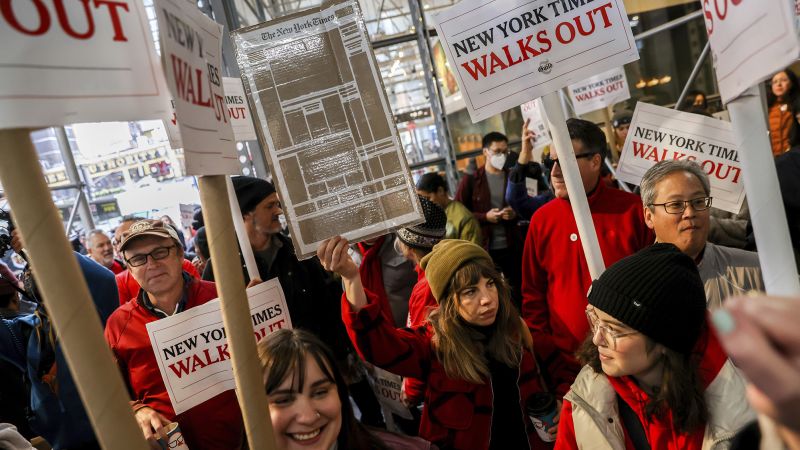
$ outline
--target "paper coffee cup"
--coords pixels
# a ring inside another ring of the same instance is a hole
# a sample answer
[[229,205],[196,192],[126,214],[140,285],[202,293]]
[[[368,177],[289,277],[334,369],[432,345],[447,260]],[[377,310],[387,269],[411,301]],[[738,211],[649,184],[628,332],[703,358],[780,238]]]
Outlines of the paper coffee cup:
[[188,446],[186,445],[178,424],[177,422],[172,422],[164,427],[167,434],[167,438],[157,440],[163,450],[189,450]]
[[550,423],[548,423],[537,417],[529,415],[530,420],[533,424],[540,439],[545,442],[554,442],[557,438],[551,434],[546,430],[552,426]]

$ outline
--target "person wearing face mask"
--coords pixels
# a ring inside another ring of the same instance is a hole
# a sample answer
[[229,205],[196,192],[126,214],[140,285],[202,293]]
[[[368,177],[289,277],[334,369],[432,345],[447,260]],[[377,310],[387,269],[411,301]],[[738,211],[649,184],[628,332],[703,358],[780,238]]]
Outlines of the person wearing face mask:
[[588,442],[597,448],[685,450],[716,449],[728,448],[734,435],[756,417],[745,397],[746,383],[726,354],[717,338],[708,325],[703,284],[692,259],[671,244],[655,244],[650,247],[620,261],[607,269],[592,285],[585,314],[591,330],[578,353],[584,366],[564,400],[556,449],[578,449]]
[[390,450],[430,450],[431,444],[419,438],[405,437],[366,427],[355,418],[346,383],[337,368],[331,350],[314,335],[299,329],[283,329],[269,335],[258,344],[258,353],[262,368],[264,385],[268,398],[270,414],[277,450]]
[[[386,320],[376,295],[363,287],[358,270],[347,251],[347,240],[338,236],[320,243],[317,254],[324,267],[341,275],[345,287],[342,318],[359,353],[370,363],[396,374],[425,380],[428,386],[418,435],[444,449],[546,449],[552,446],[538,437],[536,428],[524,411],[537,394],[543,394],[530,335],[510,301],[509,289],[486,250],[470,241],[442,239],[420,263],[439,307],[428,316],[428,324],[412,328],[395,328]],[[558,420],[555,408],[547,424],[556,424]],[[555,433],[557,427],[551,426],[548,432]]]
[[[572,149],[553,148],[557,153],[545,159],[543,164],[551,169],[551,185],[555,198],[537,210],[532,218],[525,244],[522,266],[522,289],[523,297],[522,314],[533,335],[537,355],[542,359],[546,377],[554,390],[563,396],[581,367],[574,358],[574,353],[589,330],[584,315],[586,292],[592,282],[569,198],[576,195],[586,195],[604,262],[607,266],[653,243],[655,235],[647,228],[642,215],[640,197],[607,186],[601,182],[601,169],[607,150],[604,132],[593,123],[578,119],[568,119],[567,126],[571,139]],[[565,151],[574,151],[583,187],[581,192],[567,192],[562,169],[557,157]]]
[[497,132],[491,132],[483,137],[482,150],[486,163],[472,174],[464,174],[456,191],[455,200],[460,202],[471,212],[480,224],[483,244],[512,287],[512,299],[515,305],[519,306],[521,301],[520,286],[520,268],[523,233],[518,226],[519,219],[515,211],[505,200],[508,181],[508,171],[505,166],[509,153],[507,136]]

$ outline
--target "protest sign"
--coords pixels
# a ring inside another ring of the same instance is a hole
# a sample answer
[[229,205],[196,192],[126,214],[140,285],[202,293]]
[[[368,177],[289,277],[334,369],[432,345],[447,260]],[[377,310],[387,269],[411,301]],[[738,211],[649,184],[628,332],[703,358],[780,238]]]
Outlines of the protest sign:
[[580,115],[610,106],[630,98],[630,93],[625,72],[623,67],[619,67],[594,76],[568,87],[569,94],[573,104],[574,110],[576,115]]
[[620,180],[639,185],[645,172],[656,163],[665,160],[679,159],[695,161],[709,177],[714,207],[738,214],[745,197],[738,146],[730,123],[700,115],[683,112],[640,102],[636,107],[628,135],[617,168],[617,176]]
[[257,140],[252,118],[249,107],[247,103],[241,79],[240,78],[224,77],[223,82],[225,93],[225,102],[228,108],[230,118],[233,129],[234,136],[236,141],[244,141]]
[[52,2],[31,1],[27,2],[0,1],[0,81],[0,128],[48,126],[82,122],[116,121],[165,118],[169,115],[168,93],[147,23],[148,19],[141,1],[127,0],[66,1],[56,0]]
[[175,110],[175,100],[170,100],[171,108],[171,115],[169,119],[162,120],[167,134],[170,147],[174,149],[179,149],[183,148],[183,144],[180,133],[177,121],[177,116]]
[[[220,309],[220,303],[218,299],[166,318],[151,322],[146,326],[162,377],[174,409],[179,414],[221,393],[234,388],[235,383],[228,350],[228,343]],[[260,341],[269,333],[292,326],[285,298],[278,279],[276,278],[247,289],[247,293],[255,341]]]
[[340,0],[282,18],[233,32],[238,61],[251,109],[258,121],[257,130],[262,136],[273,177],[278,188],[296,248],[301,258],[313,257],[320,242],[338,234],[354,242],[383,234],[394,229],[420,222],[422,217],[417,195],[368,37],[358,2],[354,0]]
[[592,2],[531,0],[479,0],[461,2],[433,16],[438,33],[458,83],[464,93],[471,120],[476,122],[601,72],[638,59],[638,54],[622,0],[605,0]]
[[221,44],[222,26],[205,16],[194,3],[178,0],[156,0],[155,4],[167,83],[173,95],[178,126],[184,151],[186,171],[188,175],[209,175],[238,174],[240,169],[227,107],[225,106],[221,72]]
[[792,64],[800,54],[800,47],[795,26],[795,5],[786,0],[774,1],[701,0],[705,22],[709,39],[722,101],[726,103],[738,96],[751,86]]
[[373,376],[373,389],[381,405],[384,409],[405,419],[410,420],[413,418],[408,408],[403,403],[401,399],[402,393],[402,377],[391,373],[375,366]]
[[523,120],[531,120],[527,128],[536,134],[532,157],[534,161],[541,162],[541,155],[540,149],[552,143],[549,130],[545,122],[543,109],[539,98],[522,104],[520,107]]

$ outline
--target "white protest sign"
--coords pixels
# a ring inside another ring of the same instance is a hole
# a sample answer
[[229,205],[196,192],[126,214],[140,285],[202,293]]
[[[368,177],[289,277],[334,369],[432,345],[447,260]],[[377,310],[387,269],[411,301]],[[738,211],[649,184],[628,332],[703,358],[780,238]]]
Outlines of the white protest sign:
[[193,3],[180,0],[156,0],[155,4],[167,81],[174,98],[178,125],[184,152],[186,171],[188,175],[207,175],[238,174],[240,169],[228,112],[224,100],[221,72],[221,44],[222,26],[205,16]]
[[240,78],[228,77],[224,77],[223,82],[225,94],[225,102],[228,108],[230,118],[233,129],[235,140],[242,141],[257,140],[257,138],[253,123],[253,119],[244,93],[244,89]]
[[578,83],[570,85],[568,89],[574,108],[576,114],[580,115],[610,106],[630,98],[630,93],[624,68],[619,67],[591,77]]
[[169,113],[168,93],[147,23],[148,19],[141,1],[127,0],[64,1],[56,0],[52,2],[32,1],[0,1],[0,81],[0,128],[37,127],[83,122],[117,121],[166,118]]
[[410,420],[413,418],[408,408],[403,404],[401,399],[402,393],[402,377],[391,373],[377,367],[374,367],[373,379],[374,383],[373,388],[375,392],[376,396],[383,408],[405,419]]
[[795,6],[789,0],[763,1],[721,0],[701,0],[705,22],[717,76],[721,98],[726,103],[740,95],[751,86],[792,64],[800,54],[800,47],[795,26]]
[[522,104],[520,107],[523,120],[531,120],[527,128],[537,134],[534,143],[534,151],[532,156],[534,161],[541,162],[540,152],[536,151],[552,143],[549,130],[545,122],[543,109],[540,98]]
[[175,101],[171,100],[172,111],[170,119],[163,120],[164,126],[167,133],[168,138],[171,148],[175,149],[179,149],[183,148],[183,144],[180,132],[177,121],[177,116],[175,110]]
[[606,70],[639,59],[622,0],[605,0],[592,2],[531,0],[478,0],[461,2],[433,16],[437,31],[456,79],[464,94],[471,119],[476,122]]
[[[179,414],[221,393],[234,388],[235,384],[219,300],[214,300],[167,318],[151,322],[146,325],[151,344],[165,385],[176,413]],[[269,333],[292,326],[285,298],[278,279],[275,278],[250,288],[247,292],[255,339],[259,341]]]
[[700,115],[688,113],[644,103],[638,103],[631,122],[630,129],[617,168],[617,178],[638,185],[645,172],[656,163],[664,160],[681,159],[695,161],[709,177],[714,207],[735,213],[739,212],[745,195],[738,152],[738,146],[730,123]]

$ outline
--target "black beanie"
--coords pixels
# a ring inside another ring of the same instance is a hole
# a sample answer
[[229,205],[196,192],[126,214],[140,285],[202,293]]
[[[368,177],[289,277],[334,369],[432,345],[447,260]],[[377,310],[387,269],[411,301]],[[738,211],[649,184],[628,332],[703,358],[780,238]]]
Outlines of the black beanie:
[[232,182],[242,215],[244,215],[254,210],[257,205],[267,197],[276,191],[273,185],[269,182],[265,180],[253,177],[241,176],[232,177]]
[[704,286],[694,261],[672,244],[657,243],[617,262],[606,270],[599,278],[592,283],[588,298],[589,303],[628,326],[644,334],[656,342],[682,354],[690,354],[701,333],[706,318],[706,300]]
[[396,233],[399,239],[408,246],[429,250],[433,248],[438,242],[444,238],[446,231],[447,216],[441,207],[422,196],[418,196],[421,204],[425,220],[423,223],[409,227],[400,228]]

